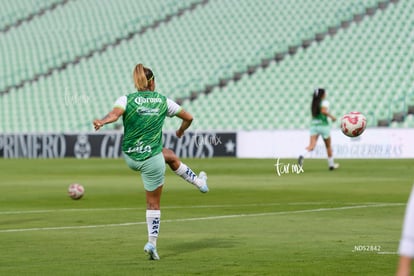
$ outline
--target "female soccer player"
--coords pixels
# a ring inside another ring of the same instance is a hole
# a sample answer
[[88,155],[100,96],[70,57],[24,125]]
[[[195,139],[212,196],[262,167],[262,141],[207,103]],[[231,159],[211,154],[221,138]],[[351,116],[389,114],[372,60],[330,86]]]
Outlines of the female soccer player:
[[414,188],[413,186],[411,193],[408,203],[406,208],[404,221],[402,235],[399,247],[399,255],[400,255],[397,273],[396,276],[407,276],[411,275],[411,262],[414,257]]
[[336,121],[336,117],[332,115],[328,112],[329,107],[329,103],[326,99],[326,93],[324,88],[318,88],[314,90],[312,103],[311,107],[312,117],[310,132],[310,142],[306,149],[305,153],[299,156],[298,163],[302,167],[304,158],[309,152],[313,151],[316,145],[319,135],[321,135],[324,141],[326,148],[328,157],[328,161],[329,169],[332,170],[336,169],[340,166],[334,162],[331,144],[330,133],[330,125],[328,119],[329,118],[334,122]]
[[[182,123],[176,133],[178,137],[182,136],[187,128],[191,125],[193,117],[176,103],[165,96],[155,91],[155,82],[154,75],[151,69],[145,67],[140,63],[134,68],[133,75],[133,79],[137,91],[121,97],[117,99],[112,110],[101,120],[97,119],[93,122],[95,130],[99,130],[103,125],[117,121],[122,115],[124,130],[124,136],[122,144],[122,151],[127,164],[131,169],[140,172],[146,192],[146,203],[147,207],[146,216],[148,235],[148,241],[144,247],[144,252],[148,254],[151,260],[160,260],[156,247],[160,224],[160,201],[165,175],[165,160],[162,152],[163,148],[162,143],[162,128],[166,116],[176,116],[182,119]],[[200,173],[200,178],[203,177]]]

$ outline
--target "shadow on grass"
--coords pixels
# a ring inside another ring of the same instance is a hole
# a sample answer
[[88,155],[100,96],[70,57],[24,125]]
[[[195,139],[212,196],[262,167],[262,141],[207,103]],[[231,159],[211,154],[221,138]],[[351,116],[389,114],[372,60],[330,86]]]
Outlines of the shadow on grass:
[[166,248],[170,253],[163,254],[163,257],[176,256],[182,254],[187,254],[189,253],[207,249],[216,249],[231,248],[236,246],[239,242],[235,240],[227,239],[219,239],[209,238],[207,239],[203,239],[201,240],[188,242],[171,244]]

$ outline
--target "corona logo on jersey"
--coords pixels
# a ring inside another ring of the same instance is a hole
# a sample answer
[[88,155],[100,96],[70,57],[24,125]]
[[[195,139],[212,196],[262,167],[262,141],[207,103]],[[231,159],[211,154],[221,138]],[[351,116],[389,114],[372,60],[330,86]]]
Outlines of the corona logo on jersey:
[[161,98],[150,98],[139,97],[135,98],[134,102],[139,105],[141,105],[145,103],[160,103],[162,102]]

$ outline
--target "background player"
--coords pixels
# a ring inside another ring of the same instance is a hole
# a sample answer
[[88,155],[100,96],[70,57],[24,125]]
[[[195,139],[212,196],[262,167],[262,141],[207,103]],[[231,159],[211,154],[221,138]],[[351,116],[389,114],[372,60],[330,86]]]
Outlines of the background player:
[[314,90],[312,102],[311,107],[312,118],[310,132],[310,142],[306,149],[304,153],[300,155],[298,161],[299,165],[303,166],[303,159],[307,156],[309,152],[313,151],[316,145],[319,135],[321,135],[325,144],[326,149],[328,157],[328,165],[330,170],[338,169],[339,165],[334,163],[333,153],[332,151],[330,133],[330,125],[328,119],[329,118],[334,122],[336,121],[336,117],[329,113],[329,103],[326,99],[326,90],[322,88],[318,88]]

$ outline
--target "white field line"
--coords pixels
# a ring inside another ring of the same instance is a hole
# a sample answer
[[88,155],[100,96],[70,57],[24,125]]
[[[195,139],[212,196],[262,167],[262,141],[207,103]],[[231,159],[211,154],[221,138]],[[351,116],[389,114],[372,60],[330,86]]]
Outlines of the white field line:
[[[233,218],[252,217],[264,216],[281,215],[291,214],[310,213],[330,211],[337,211],[354,209],[387,207],[402,206],[406,204],[402,203],[384,203],[382,204],[376,204],[348,206],[329,208],[324,208],[310,209],[289,211],[271,212],[265,213],[243,214],[226,215],[220,216],[215,216],[192,218],[175,219],[167,220],[162,220],[162,223],[180,222],[195,221],[210,220],[227,219]],[[32,228],[10,229],[6,229],[0,230],[0,233],[20,232],[39,231],[61,230],[76,229],[104,228],[111,227],[129,226],[136,225],[142,225],[147,223],[145,222],[125,222],[127,223],[93,225],[77,226],[46,227]]]
[[380,251],[378,252],[377,253],[377,254],[384,255],[397,255],[400,253],[396,252],[390,252],[384,251]]
[[[162,206],[162,209],[185,209],[192,208],[190,209],[199,208],[223,208],[246,207],[253,207],[280,206],[284,205],[289,206],[312,205],[320,205],[339,204],[334,202],[291,202],[287,203],[262,203],[254,204],[220,205],[205,205],[183,206]],[[56,209],[34,210],[20,210],[0,211],[0,215],[10,215],[46,213],[69,212],[84,212],[115,211],[141,210],[145,210],[145,207],[139,208],[135,207],[127,208],[83,208],[75,209],[77,208],[65,209]],[[345,205],[361,205],[359,204],[368,205],[389,204],[391,203],[379,202],[363,202],[353,203],[347,202],[345,203],[339,203]]]

